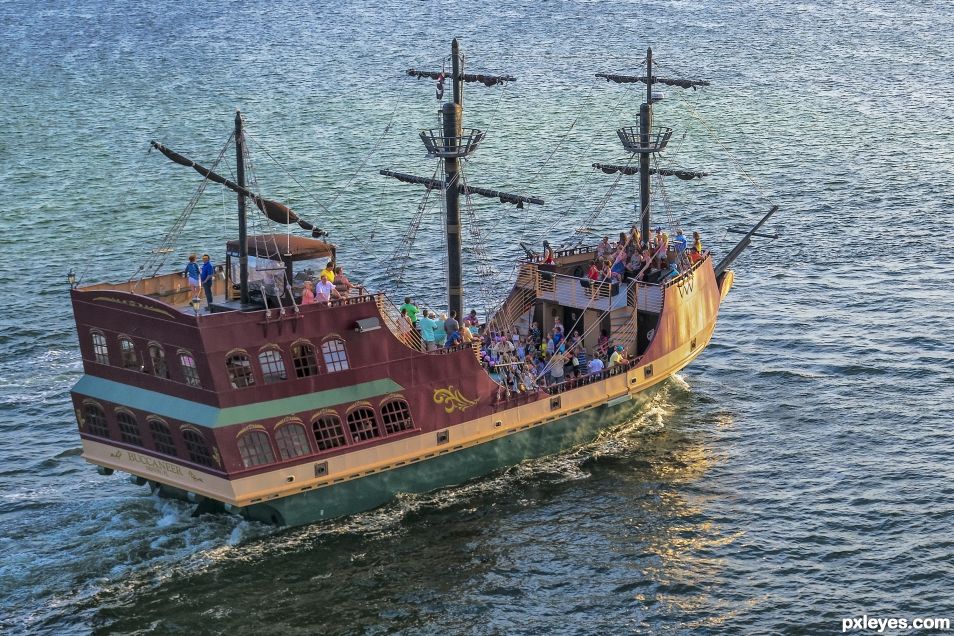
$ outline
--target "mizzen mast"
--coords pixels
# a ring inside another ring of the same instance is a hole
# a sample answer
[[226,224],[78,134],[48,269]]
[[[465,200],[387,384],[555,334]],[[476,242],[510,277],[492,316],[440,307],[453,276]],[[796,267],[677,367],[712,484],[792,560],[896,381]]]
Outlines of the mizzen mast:
[[[381,175],[393,177],[403,182],[425,185],[429,190],[438,187],[443,189],[445,200],[445,227],[447,247],[448,287],[448,309],[457,312],[458,317],[463,315],[463,289],[461,255],[461,212],[460,195],[476,194],[496,198],[502,202],[514,204],[521,208],[526,203],[543,205],[543,200],[484,188],[470,187],[464,183],[460,162],[475,152],[487,134],[479,129],[463,129],[463,95],[465,82],[478,83],[490,86],[516,81],[514,77],[507,75],[468,74],[464,72],[464,60],[456,37],[452,43],[451,57],[452,67],[450,76],[453,90],[453,102],[444,102],[440,110],[442,128],[421,131],[420,136],[428,152],[428,156],[440,159],[443,163],[444,173],[442,182],[387,170],[380,170]],[[436,95],[438,100],[442,100],[444,91],[445,71],[424,71],[409,69],[407,75],[420,78],[429,78],[437,81]]]

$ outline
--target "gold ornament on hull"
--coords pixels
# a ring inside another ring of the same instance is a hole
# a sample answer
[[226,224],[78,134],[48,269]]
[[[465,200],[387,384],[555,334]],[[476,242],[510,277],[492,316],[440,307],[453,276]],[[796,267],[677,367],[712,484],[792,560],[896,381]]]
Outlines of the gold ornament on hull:
[[433,400],[435,404],[442,404],[446,413],[451,413],[457,410],[462,412],[477,404],[478,400],[469,400],[457,389],[453,386],[434,390]]

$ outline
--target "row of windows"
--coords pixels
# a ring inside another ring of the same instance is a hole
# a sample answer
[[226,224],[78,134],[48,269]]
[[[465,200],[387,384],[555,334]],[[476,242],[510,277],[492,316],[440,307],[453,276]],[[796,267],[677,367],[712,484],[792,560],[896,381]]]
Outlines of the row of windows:
[[[316,348],[310,341],[300,340],[291,345],[292,366],[296,378],[303,378],[318,375],[320,370]],[[235,350],[226,356],[226,367],[232,388],[243,388],[256,384],[250,356],[245,350]],[[269,384],[288,379],[282,349],[276,345],[269,345],[258,354],[258,361],[264,383]],[[321,344],[322,362],[327,373],[350,369],[344,340],[332,336]]]
[[[182,437],[189,460],[197,464],[213,467],[216,463],[205,439],[200,433],[192,429],[184,428],[182,432]],[[174,457],[179,456],[170,427],[163,421],[157,418],[147,418],[149,437],[155,450],[163,454]],[[110,439],[111,437],[104,410],[96,403],[88,402],[83,405],[82,413],[87,432],[99,437]],[[116,419],[121,441],[134,446],[145,447],[139,425],[134,415],[126,411],[117,411]]]
[[[118,339],[120,354],[120,365],[125,369],[144,372],[145,368],[141,363],[134,342],[126,336],[120,335]],[[170,378],[169,367],[167,363],[164,349],[160,344],[152,342],[147,345],[147,351],[153,375],[166,379]],[[180,350],[177,355],[179,365],[186,383],[191,386],[201,387],[198,369],[193,355],[188,351]],[[91,331],[91,337],[93,348],[94,358],[97,363],[110,365],[107,339],[101,332]]]
[[[243,466],[247,468],[274,463],[276,459],[287,460],[348,445],[391,435],[414,428],[409,406],[404,399],[390,399],[381,406],[380,421],[371,405],[361,405],[349,410],[343,423],[338,414],[332,411],[323,412],[312,419],[312,437],[316,446],[314,451],[304,424],[297,420],[280,423],[274,431],[274,447],[271,436],[262,426],[249,429],[239,434],[237,442]],[[160,453],[174,457],[179,456],[171,428],[159,418],[147,417],[148,433],[153,448]],[[217,463],[203,436],[193,429],[183,428],[182,437],[189,460],[198,464],[211,467]],[[86,431],[91,435],[111,439],[105,412],[97,403],[85,402],[82,410]],[[134,415],[126,411],[116,411],[116,420],[121,442],[145,448],[142,432]]]
[[[377,419],[374,409],[369,406],[360,406],[349,411],[343,424],[338,414],[333,412],[323,413],[312,419],[312,436],[319,452],[386,436],[413,429],[414,426],[407,401],[393,398],[381,407],[381,422]],[[273,463],[276,457],[268,432],[260,429],[243,432],[237,442],[244,467],[248,468]],[[279,457],[283,460],[305,455],[312,452],[304,425],[297,422],[288,422],[277,427],[274,435]]]

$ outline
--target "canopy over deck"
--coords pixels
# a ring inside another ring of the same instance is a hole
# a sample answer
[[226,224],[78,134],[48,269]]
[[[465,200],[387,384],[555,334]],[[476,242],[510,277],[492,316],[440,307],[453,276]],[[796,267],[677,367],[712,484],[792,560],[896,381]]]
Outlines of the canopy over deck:
[[[293,262],[326,258],[334,258],[336,251],[336,245],[317,239],[283,234],[248,235],[246,242],[249,256],[286,262]],[[232,254],[237,254],[239,250],[239,241],[235,239],[227,242],[227,251]]]

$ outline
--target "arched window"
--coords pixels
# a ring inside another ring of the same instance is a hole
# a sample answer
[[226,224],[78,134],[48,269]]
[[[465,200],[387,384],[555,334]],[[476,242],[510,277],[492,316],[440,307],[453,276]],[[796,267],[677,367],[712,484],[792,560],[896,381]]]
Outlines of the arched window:
[[180,351],[178,357],[185,381],[188,385],[196,387],[201,387],[201,383],[196,363],[194,358],[190,352]]
[[149,427],[156,450],[161,453],[172,456],[177,456],[177,451],[171,433],[167,424],[159,419],[148,419]]
[[395,399],[385,403],[381,408],[381,417],[384,427],[386,435],[390,435],[401,431],[413,429],[414,427],[409,408],[407,402],[401,399]]
[[244,467],[249,468],[260,465],[273,463],[275,458],[268,434],[263,431],[252,431],[241,434],[238,440],[238,446]]
[[94,331],[90,333],[93,346],[94,359],[98,363],[106,365],[109,365],[108,348],[106,337],[100,332]]
[[380,437],[380,431],[378,427],[373,409],[366,407],[358,407],[350,412],[347,417],[347,420],[352,440],[358,442],[372,439]]
[[123,442],[137,446],[142,446],[142,440],[137,420],[132,414],[125,411],[117,411],[116,418],[121,438]]
[[313,420],[313,432],[319,451],[322,451],[345,446],[347,442],[342,425],[341,421],[337,414],[331,413],[327,413],[319,416]]
[[94,403],[86,403],[83,407],[83,414],[87,431],[90,434],[108,439],[110,436],[105,413],[99,405]]
[[157,343],[150,343],[148,346],[148,351],[153,373],[157,377],[169,379],[169,374],[164,351],[161,345]]
[[265,384],[272,383],[287,379],[284,363],[280,350],[272,349],[268,349],[259,353],[259,360]]
[[302,424],[292,422],[278,426],[275,431],[275,438],[278,448],[280,457],[287,460],[309,454],[311,451],[305,429]]
[[348,360],[344,341],[339,338],[332,338],[322,343],[322,350],[324,365],[328,372],[332,372],[341,371],[349,369]]
[[182,435],[190,460],[195,463],[206,466],[212,466],[213,462],[212,457],[205,439],[200,433],[185,427],[182,431]]
[[255,384],[249,357],[244,351],[241,351],[230,354],[226,359],[226,365],[232,388],[244,388]]
[[124,369],[138,371],[142,370],[138,355],[136,351],[135,345],[132,340],[124,336],[119,336],[120,351],[121,357],[121,364]]
[[299,341],[292,345],[291,350],[296,377],[301,378],[318,375],[319,371],[315,348],[314,345],[306,341]]

